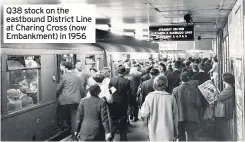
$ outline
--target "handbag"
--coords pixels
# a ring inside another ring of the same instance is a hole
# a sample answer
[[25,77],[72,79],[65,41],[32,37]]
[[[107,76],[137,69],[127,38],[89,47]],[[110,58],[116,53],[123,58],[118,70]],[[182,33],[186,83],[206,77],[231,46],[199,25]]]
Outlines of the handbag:
[[224,108],[225,110],[224,105],[223,103],[219,101],[216,105],[215,108],[215,117],[224,117],[225,115],[225,111]]

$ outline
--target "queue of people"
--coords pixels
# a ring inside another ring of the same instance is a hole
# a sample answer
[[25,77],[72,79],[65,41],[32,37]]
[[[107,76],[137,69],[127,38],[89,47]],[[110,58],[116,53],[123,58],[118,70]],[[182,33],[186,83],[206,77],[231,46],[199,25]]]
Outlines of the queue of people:
[[[175,140],[184,141],[198,141],[198,133],[205,130],[205,115],[207,115],[207,108],[216,109],[217,103],[222,103],[224,107],[224,115],[215,116],[215,112],[211,112],[215,119],[215,124],[217,136],[217,140],[231,140],[230,126],[230,122],[233,118],[234,108],[234,76],[229,73],[224,73],[222,77],[226,87],[219,95],[218,100],[211,106],[199,90],[198,86],[208,80],[212,80],[216,86],[218,81],[217,74],[217,59],[213,59],[213,66],[208,59],[195,59],[190,58],[183,60],[171,61],[167,59],[158,62],[148,61],[144,63],[126,61],[117,66],[117,76],[110,78],[110,69],[106,67],[99,71],[93,68],[90,69],[91,75],[85,73],[82,69],[82,65],[80,61],[76,61],[76,67],[73,71],[71,63],[62,63],[61,68],[65,73],[58,85],[57,90],[57,95],[61,108],[59,112],[61,117],[59,124],[62,127],[66,126],[71,129],[73,139],[79,139],[83,141],[112,141],[119,130],[120,137],[120,141],[127,141],[127,131],[131,121],[137,121],[140,117],[148,123],[150,141],[171,141]],[[226,128],[219,129],[221,126]]]

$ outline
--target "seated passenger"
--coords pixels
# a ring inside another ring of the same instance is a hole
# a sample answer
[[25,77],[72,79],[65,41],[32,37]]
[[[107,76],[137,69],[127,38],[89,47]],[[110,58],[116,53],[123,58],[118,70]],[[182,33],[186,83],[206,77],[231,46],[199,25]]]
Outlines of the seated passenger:
[[7,104],[7,110],[10,111],[18,110],[22,108],[22,104],[20,100],[19,99],[19,94],[17,90],[15,89],[10,89],[8,90],[7,91],[7,97],[9,101]]
[[19,99],[20,99],[22,103],[22,107],[27,107],[29,105],[33,104],[33,99],[27,95],[27,88],[25,86],[21,86],[23,87],[20,87],[19,91],[20,89],[20,95]]

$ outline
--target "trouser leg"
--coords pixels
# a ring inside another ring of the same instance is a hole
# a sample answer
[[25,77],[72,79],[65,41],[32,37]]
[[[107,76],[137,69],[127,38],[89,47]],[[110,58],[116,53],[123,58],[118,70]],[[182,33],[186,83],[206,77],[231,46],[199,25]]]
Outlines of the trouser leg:
[[76,120],[76,116],[77,112],[78,104],[73,104],[70,106],[71,120],[71,133],[74,134],[75,130]]
[[179,137],[179,141],[186,141],[186,133],[185,135],[186,127],[186,122],[184,121],[182,121],[178,123],[179,125],[178,124]]
[[120,141],[127,141],[128,140],[127,137],[127,126],[128,128],[127,124],[127,120],[126,115],[125,117],[121,117],[119,123],[120,138]]

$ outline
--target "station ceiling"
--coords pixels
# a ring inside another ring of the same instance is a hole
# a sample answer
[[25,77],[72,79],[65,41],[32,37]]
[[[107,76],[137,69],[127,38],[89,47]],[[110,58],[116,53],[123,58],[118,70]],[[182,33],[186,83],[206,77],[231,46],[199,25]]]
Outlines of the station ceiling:
[[3,0],[3,4],[27,4],[31,3],[40,4],[68,3],[95,4],[96,6],[97,17],[99,22],[102,22],[97,24],[111,24],[111,26],[119,29],[120,28],[124,31],[133,31],[140,28],[144,32],[148,31],[148,27],[158,25],[185,24],[184,18],[183,18],[185,14],[190,13],[192,17],[193,21],[195,25],[195,37],[200,36],[204,38],[213,38],[218,29],[223,27],[226,21],[228,16],[234,5],[237,0]]

